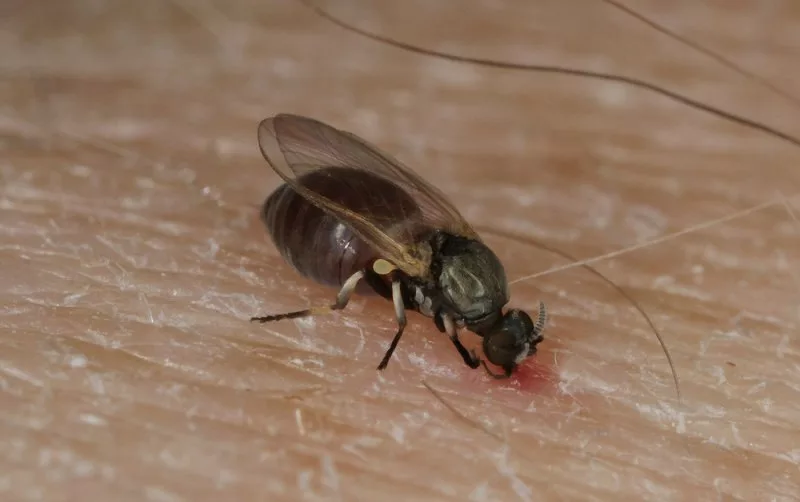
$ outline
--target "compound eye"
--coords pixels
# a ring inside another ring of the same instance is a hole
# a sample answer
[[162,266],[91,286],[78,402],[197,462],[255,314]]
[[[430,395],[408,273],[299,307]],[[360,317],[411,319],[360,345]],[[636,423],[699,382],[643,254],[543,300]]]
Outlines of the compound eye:
[[527,356],[530,348],[529,344],[522,342],[512,333],[505,331],[499,331],[484,337],[483,346],[485,357],[493,364],[503,367],[516,365]]
[[486,357],[491,363],[507,368],[517,365],[529,355],[535,352],[535,346],[542,338],[534,339],[535,331],[535,326],[529,315],[522,310],[512,309],[506,313],[491,332],[484,336],[483,346]]

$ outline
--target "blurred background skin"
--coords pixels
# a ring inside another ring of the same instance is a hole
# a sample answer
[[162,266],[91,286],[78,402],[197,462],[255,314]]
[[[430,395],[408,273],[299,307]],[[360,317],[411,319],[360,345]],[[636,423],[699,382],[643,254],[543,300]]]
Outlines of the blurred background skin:
[[[72,0],[60,2],[3,2],[0,18],[0,300],[0,499],[5,500],[217,501],[222,500],[794,500],[800,490],[799,222],[800,148],[629,87],[577,78],[470,67],[404,53],[337,29],[294,1],[147,0],[139,2]],[[514,279],[564,265],[566,260],[530,245],[532,239],[585,259],[661,238],[658,243],[593,263],[648,311],[673,354],[685,398],[678,404],[665,357],[644,320],[624,297],[584,269],[575,268],[512,284],[512,305],[532,310],[543,299],[552,313],[540,354],[509,381],[497,382],[467,368],[430,321],[415,314],[387,372],[374,371],[396,327],[390,303],[358,297],[342,314],[302,321],[251,326],[248,317],[329,303],[336,292],[302,279],[280,259],[258,219],[259,204],[280,183],[257,151],[257,122],[281,111],[306,114],[362,136],[398,157],[444,190],[485,236]],[[345,20],[405,41],[471,56],[591,69],[639,77],[798,135],[798,106],[598,1],[479,2],[330,0],[320,4]],[[788,1],[631,1],[630,6],[791,92],[800,88],[800,4]],[[694,232],[668,238],[675,231],[707,223]]]

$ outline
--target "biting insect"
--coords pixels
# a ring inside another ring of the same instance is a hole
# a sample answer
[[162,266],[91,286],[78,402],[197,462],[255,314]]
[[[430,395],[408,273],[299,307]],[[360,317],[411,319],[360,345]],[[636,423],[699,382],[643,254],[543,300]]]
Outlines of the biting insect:
[[[377,369],[385,369],[406,327],[406,310],[416,311],[432,319],[440,332],[447,334],[465,363],[473,370],[481,366],[494,378],[508,378],[522,361],[536,353],[546,322],[546,308],[541,302],[535,322],[523,309],[504,309],[510,298],[505,271],[499,259],[441,191],[395,159],[355,135],[307,117],[281,113],[259,123],[258,144],[265,159],[284,181],[265,201],[260,214],[279,253],[298,273],[319,283],[340,288],[332,305],[250,319],[261,323],[324,314],[345,308],[354,293],[379,295],[393,302],[398,329]],[[457,331],[464,328],[482,337],[483,359],[465,348]],[[484,360],[502,368],[503,373],[493,373]]]

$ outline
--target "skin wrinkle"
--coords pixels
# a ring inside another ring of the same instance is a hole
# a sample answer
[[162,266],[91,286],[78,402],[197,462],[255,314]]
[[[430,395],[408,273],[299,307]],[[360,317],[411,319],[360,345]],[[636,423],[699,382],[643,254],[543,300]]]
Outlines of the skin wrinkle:
[[[58,27],[37,36],[38,51],[7,45],[6,69],[26,58],[30,67],[85,76],[27,116],[32,101],[10,100],[0,126],[5,136],[25,131],[61,146],[67,142],[25,122],[68,133],[79,141],[66,152],[4,142],[2,233],[18,247],[2,250],[0,277],[11,277],[18,288],[2,288],[4,305],[17,305],[23,312],[2,311],[0,344],[7,367],[49,389],[0,394],[3,436],[14,438],[16,453],[2,456],[5,472],[18,472],[10,486],[12,497],[40,489],[43,499],[60,500],[83,489],[83,498],[125,500],[178,497],[185,500],[251,499],[302,500],[296,473],[309,472],[308,486],[323,499],[327,493],[321,456],[332,455],[343,499],[463,499],[482,485],[488,500],[520,500],[509,471],[538,498],[639,500],[647,492],[675,500],[757,499],[756,493],[788,496],[796,486],[772,480],[796,470],[797,459],[785,448],[796,441],[797,350],[792,337],[782,359],[774,354],[796,316],[796,280],[781,279],[769,249],[785,249],[787,263],[797,263],[796,240],[774,234],[788,213],[779,206],[597,264],[605,274],[622,281],[658,324],[670,323],[670,346],[688,383],[685,432],[676,435],[667,387],[646,380],[641,365],[663,377],[655,346],[622,302],[576,270],[557,273],[512,287],[512,302],[528,306],[543,298],[556,316],[541,355],[525,369],[552,361],[556,384],[569,375],[571,396],[525,391],[519,380],[500,387],[463,368],[433,327],[414,315],[392,372],[376,377],[373,366],[391,335],[391,308],[375,300],[309,325],[248,326],[241,320],[258,311],[329,302],[333,292],[297,278],[278,258],[256,220],[257,204],[276,183],[257,155],[251,126],[266,114],[291,107],[348,128],[407,160],[410,145],[419,145],[418,160],[410,164],[451,194],[466,193],[461,187],[543,186],[583,219],[593,210],[566,188],[577,180],[617,197],[619,206],[654,205],[673,224],[666,232],[740,209],[703,181],[728,171],[730,190],[747,192],[750,203],[770,200],[777,185],[791,196],[796,179],[778,167],[797,164],[790,152],[710,122],[687,126],[685,111],[656,112],[637,97],[634,117],[575,100],[591,87],[575,82],[537,87],[535,76],[487,74],[466,83],[427,77],[419,63],[322,30],[291,6],[238,3],[203,10],[232,18],[231,26],[249,25],[240,63],[227,66],[222,52],[206,51],[208,33],[159,10],[117,11],[89,24],[83,49],[60,43]],[[429,46],[442,39],[489,46],[500,59],[506,46],[536,50],[562,38],[515,27],[514,19],[549,19],[515,5],[489,17],[476,5],[441,18],[464,20],[479,36],[447,36],[448,25],[430,31],[422,21],[444,15],[417,3],[404,6],[396,27],[413,26],[402,37]],[[480,223],[532,221],[540,226],[532,236],[555,235],[556,228],[573,228],[572,237],[547,241],[576,255],[590,257],[631,246],[630,232],[614,216],[598,235],[577,218],[534,200],[521,212],[512,197],[487,202],[472,220]],[[332,78],[324,93],[314,82],[263,76],[277,56],[301,61],[312,47],[335,47],[356,65],[369,50],[368,74],[338,71],[335,57],[314,66],[298,61],[302,74]],[[615,32],[628,46],[610,55],[643,72],[664,62],[663,79],[687,86],[677,62],[683,53],[648,52],[646,61],[632,49],[649,43],[632,39],[601,16],[588,16],[603,33]],[[597,160],[574,156],[553,167],[550,155],[596,141],[617,146],[634,155],[609,175],[624,180],[612,185],[591,174]],[[435,405],[418,380],[422,376],[455,401],[466,416],[509,428],[507,459],[493,442]],[[316,435],[303,441],[293,430],[296,404],[276,397],[311,385],[334,386],[328,398],[313,397]],[[769,100],[756,89],[711,76],[717,100],[740,106],[746,116],[769,115]],[[698,137],[723,136],[732,146],[723,154],[682,147],[680,134],[669,150],[639,135],[684,128]],[[512,278],[547,268],[548,260],[516,242],[495,244]],[[148,84],[126,88],[132,106],[111,95],[120,83],[87,93],[78,89],[105,76],[122,75]],[[680,207],[648,186],[671,168],[685,191]],[[700,358],[700,342],[711,334],[732,329],[742,305],[751,311],[741,321],[752,333],[720,339]],[[731,29],[731,20],[749,16],[726,8],[707,29],[750,44],[758,43]],[[127,46],[104,43],[103,25],[127,34],[148,33],[149,42]],[[380,94],[399,87],[414,89],[414,106],[392,109]],[[704,242],[738,260],[726,269],[686,249],[701,249]],[[405,423],[403,442],[394,440],[392,421],[424,410],[430,417],[417,427]],[[208,153],[215,137],[253,146],[247,154]],[[580,64],[580,40],[566,34],[559,51],[568,63]],[[351,115],[354,106],[376,110],[382,119],[364,130]],[[514,132],[546,145],[509,151],[503,139]],[[201,125],[182,113],[200,100],[215,116]],[[140,125],[135,138],[102,127],[134,117]],[[206,259],[192,252],[212,236],[219,245],[217,257]],[[76,348],[88,359],[84,368],[52,355]],[[768,61],[793,80],[784,52],[774,51]],[[787,11],[769,32],[777,39],[794,14]],[[579,26],[580,19],[554,17],[554,30]],[[701,286],[685,270],[698,262],[705,266]],[[77,164],[90,168],[88,179],[62,174]],[[651,287],[657,275],[673,278],[671,290]],[[58,15],[83,19],[77,0]],[[106,426],[82,423],[81,413],[104,417]],[[388,27],[382,10],[369,9],[377,28]],[[742,244],[755,235],[768,238],[762,250]],[[706,296],[702,302],[680,297],[690,286]],[[61,465],[37,463],[58,448]],[[9,234],[4,229],[33,227],[38,235]],[[112,239],[118,254],[96,241],[98,234]],[[40,10],[29,18],[49,27],[47,13]],[[761,398],[772,398],[769,411],[753,406]],[[739,174],[757,169],[759,176],[737,182]],[[586,43],[595,54],[610,47],[593,46],[589,29]],[[63,298],[90,288],[70,306]],[[487,88],[490,84],[511,96],[512,103]],[[230,309],[218,298],[243,298]],[[422,354],[420,365],[408,365],[409,354]],[[603,129],[592,130],[592,115],[603,120]],[[362,356],[354,356],[361,334],[365,337]],[[725,385],[711,368],[725,368]],[[142,268],[130,267],[124,260],[143,260]],[[101,465],[113,466],[114,476],[103,475]],[[570,162],[592,168],[570,172]],[[707,205],[691,203],[709,193]],[[43,352],[43,340],[59,340]],[[491,32],[493,19],[505,29]],[[142,201],[125,207],[125,197]],[[154,183],[136,185],[142,175]]]

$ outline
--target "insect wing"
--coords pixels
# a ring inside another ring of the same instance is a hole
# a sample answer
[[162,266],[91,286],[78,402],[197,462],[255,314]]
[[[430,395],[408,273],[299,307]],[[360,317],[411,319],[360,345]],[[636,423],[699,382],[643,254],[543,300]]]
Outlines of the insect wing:
[[[295,115],[280,114],[260,122],[258,135],[259,145],[263,155],[277,173],[299,194],[318,207],[344,222],[362,239],[381,253],[388,260],[410,275],[421,276],[427,274],[430,259],[417,251],[414,240],[420,230],[439,229],[480,240],[478,235],[449,201],[443,193],[394,159],[355,135],[332,127],[316,120]],[[403,221],[403,226],[398,226],[397,219],[383,219],[367,214],[360,214],[302,185],[298,180],[306,174],[330,167],[345,167],[367,171],[392,182],[406,192],[421,209],[412,221]]]

